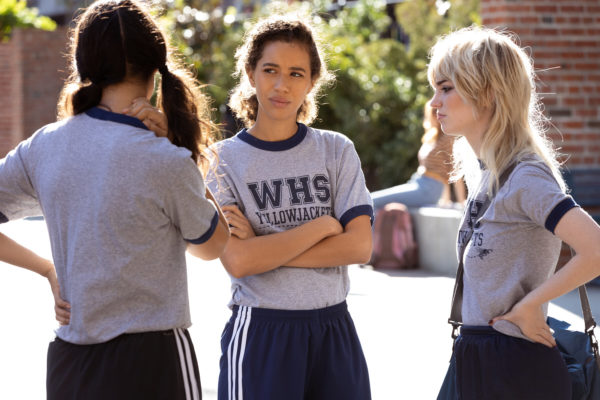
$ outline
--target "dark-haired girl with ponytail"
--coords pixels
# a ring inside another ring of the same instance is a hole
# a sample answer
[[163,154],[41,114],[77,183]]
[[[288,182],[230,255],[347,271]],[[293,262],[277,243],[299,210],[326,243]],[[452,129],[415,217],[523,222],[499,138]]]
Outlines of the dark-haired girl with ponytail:
[[[187,327],[191,324],[187,289],[185,251],[206,260],[219,258],[229,237],[227,223],[204,182],[207,160],[205,155],[214,128],[206,117],[206,104],[189,72],[181,68],[171,59],[165,37],[147,11],[134,1],[97,1],[80,15],[72,35],[71,74],[62,92],[59,104],[59,121],[43,127],[0,160],[0,221],[4,222],[42,213],[47,223],[61,295],[71,307],[68,322],[56,331],[57,337],[48,347],[47,399],[201,399],[201,390],[197,363]],[[151,98],[157,73],[161,82],[158,91],[158,109],[165,115],[136,118],[124,114],[128,109],[136,106],[134,99]]]

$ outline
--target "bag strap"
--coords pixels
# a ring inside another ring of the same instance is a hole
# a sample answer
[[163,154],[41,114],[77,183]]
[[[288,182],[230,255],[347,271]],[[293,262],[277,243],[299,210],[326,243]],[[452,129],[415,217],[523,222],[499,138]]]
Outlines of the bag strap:
[[[453,293],[450,317],[447,322],[453,326],[451,337],[455,340],[458,336],[458,330],[462,323],[462,312],[463,290],[464,284],[463,280],[464,270],[463,258],[465,250],[473,234],[473,226],[466,233],[462,244],[459,249],[459,260]],[[516,166],[518,162],[513,162],[503,171],[499,178],[499,186],[494,191],[494,195],[502,187]],[[479,209],[475,219],[477,219],[485,213],[491,202],[491,198],[488,192],[485,197],[484,202],[480,209]]]
[[[584,322],[585,328],[585,333],[588,335],[592,351],[599,369],[600,369],[600,354],[598,341],[594,334],[594,330],[597,325],[593,317],[591,308],[585,284],[579,286],[578,289]],[[572,259],[575,255],[575,252],[573,248],[569,246]]]

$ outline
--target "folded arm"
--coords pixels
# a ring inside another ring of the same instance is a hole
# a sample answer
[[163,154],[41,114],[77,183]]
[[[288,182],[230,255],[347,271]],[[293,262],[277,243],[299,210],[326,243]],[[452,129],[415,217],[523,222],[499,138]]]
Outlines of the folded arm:
[[260,236],[255,236],[247,220],[236,206],[224,206],[223,209],[232,228],[232,235],[221,257],[221,261],[228,272],[236,278],[267,272],[283,265],[288,265],[290,261],[326,238],[341,233],[342,227],[336,219],[330,216],[323,216],[289,230],[272,234]]
[[337,235],[326,238],[285,264],[287,266],[306,268],[312,268],[329,267],[359,263],[365,263],[369,261],[372,249],[372,232],[371,228],[370,217],[366,215],[361,215],[348,222],[343,232]]

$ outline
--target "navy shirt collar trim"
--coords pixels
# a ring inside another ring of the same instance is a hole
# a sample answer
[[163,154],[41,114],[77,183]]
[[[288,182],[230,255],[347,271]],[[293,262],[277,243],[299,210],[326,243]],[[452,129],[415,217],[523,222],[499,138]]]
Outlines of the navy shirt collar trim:
[[265,141],[257,138],[248,133],[247,129],[244,129],[237,134],[237,137],[248,144],[259,149],[269,151],[285,151],[293,148],[301,143],[307,134],[307,126],[301,123],[298,123],[298,130],[294,135],[287,139],[280,141]]
[[93,107],[84,112],[89,116],[96,119],[124,124],[132,126],[146,130],[149,130],[139,119],[129,116],[123,114],[119,114],[102,109],[98,107]]

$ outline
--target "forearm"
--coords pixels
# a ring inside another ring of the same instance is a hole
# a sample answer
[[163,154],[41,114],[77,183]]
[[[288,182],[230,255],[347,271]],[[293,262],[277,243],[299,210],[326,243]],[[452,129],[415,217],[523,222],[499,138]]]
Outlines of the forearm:
[[37,273],[43,276],[47,276],[49,270],[53,269],[53,263],[49,260],[43,258],[4,235],[0,233],[0,260],[10,264],[24,268]]
[[360,264],[368,262],[370,258],[372,249],[372,235],[371,231],[370,220],[368,216],[361,216],[350,222],[343,233],[326,238],[285,264],[287,266],[306,268],[317,268],[332,267],[359,263]]
[[565,294],[600,275],[600,252],[597,254],[578,254],[572,258],[567,264],[540,286],[528,294],[522,301],[537,305],[543,304]]
[[600,274],[600,228],[586,212],[577,207],[570,210],[560,220],[555,229],[555,234],[573,248],[576,254],[568,263],[539,287],[528,294],[523,300],[537,304],[542,304],[566,293],[591,280]]
[[233,236],[229,241],[221,258],[223,265],[231,275],[238,278],[266,272],[287,264],[292,259],[306,251],[325,238],[337,232],[325,220],[317,219],[286,231],[268,235],[258,236],[242,240]]

